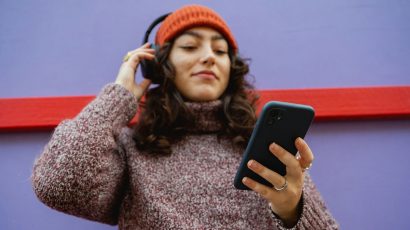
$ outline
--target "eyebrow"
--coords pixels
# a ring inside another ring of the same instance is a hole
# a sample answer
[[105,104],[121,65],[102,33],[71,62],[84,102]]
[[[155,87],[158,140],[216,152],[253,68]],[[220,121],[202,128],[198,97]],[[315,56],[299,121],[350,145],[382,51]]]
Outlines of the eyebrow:
[[[202,34],[194,31],[186,31],[182,33],[181,36],[184,35],[188,35],[201,39],[205,38],[204,37]],[[224,37],[220,35],[213,35],[211,38],[211,40],[222,40],[220,39],[224,40]]]

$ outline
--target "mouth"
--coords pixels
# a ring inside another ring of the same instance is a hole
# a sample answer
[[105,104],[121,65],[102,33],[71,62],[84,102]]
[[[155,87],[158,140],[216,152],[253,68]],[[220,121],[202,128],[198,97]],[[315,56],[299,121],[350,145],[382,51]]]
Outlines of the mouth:
[[194,77],[200,77],[200,78],[212,80],[213,79],[218,79],[216,75],[213,71],[206,70],[204,71],[200,71],[193,74],[191,75]]

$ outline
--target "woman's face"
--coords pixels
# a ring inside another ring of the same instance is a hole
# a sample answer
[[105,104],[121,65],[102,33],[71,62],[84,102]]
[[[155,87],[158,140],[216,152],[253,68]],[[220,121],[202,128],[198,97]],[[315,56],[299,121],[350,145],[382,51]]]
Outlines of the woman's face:
[[183,97],[189,101],[209,101],[218,99],[223,93],[228,86],[231,62],[228,53],[228,43],[219,32],[213,29],[205,27],[196,27],[186,31],[175,40],[170,53],[169,59],[175,69],[176,74],[174,81],[176,87]]

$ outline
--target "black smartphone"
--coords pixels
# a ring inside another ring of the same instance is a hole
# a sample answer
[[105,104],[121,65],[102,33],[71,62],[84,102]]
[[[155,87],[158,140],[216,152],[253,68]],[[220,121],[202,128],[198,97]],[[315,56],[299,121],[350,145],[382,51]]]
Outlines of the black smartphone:
[[237,189],[246,190],[250,189],[242,183],[243,177],[248,177],[262,184],[272,187],[270,183],[252,171],[247,166],[247,162],[252,159],[257,161],[267,167],[283,176],[286,175],[286,168],[284,164],[269,151],[269,145],[274,142],[282,147],[292,154],[296,155],[297,151],[295,144],[295,140],[299,137],[304,138],[314,118],[314,110],[311,106],[305,105],[274,101],[270,101],[264,105],[251,136],[234,180],[234,185]]

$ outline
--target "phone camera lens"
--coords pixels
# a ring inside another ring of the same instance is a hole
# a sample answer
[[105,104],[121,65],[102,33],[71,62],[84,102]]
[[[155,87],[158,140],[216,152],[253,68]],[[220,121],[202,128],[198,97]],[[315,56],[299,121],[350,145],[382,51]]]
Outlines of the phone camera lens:
[[267,120],[268,125],[272,125],[276,123],[276,122],[281,120],[283,119],[283,115],[281,110],[277,109],[272,109],[269,114],[269,118]]

